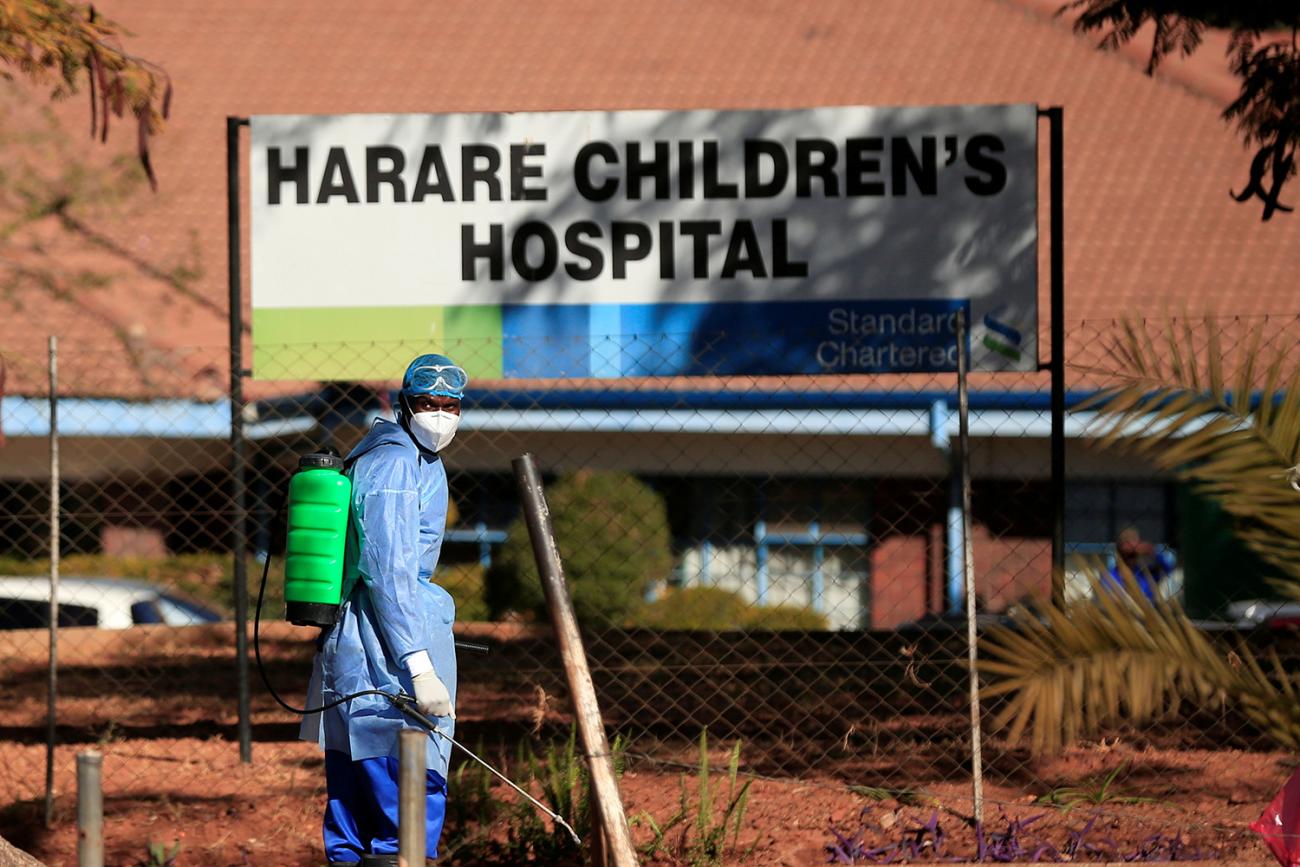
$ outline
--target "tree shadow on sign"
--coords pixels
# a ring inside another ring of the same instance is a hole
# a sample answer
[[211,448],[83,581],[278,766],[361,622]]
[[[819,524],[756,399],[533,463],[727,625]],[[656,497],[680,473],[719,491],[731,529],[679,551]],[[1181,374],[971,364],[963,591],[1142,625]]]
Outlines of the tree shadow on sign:
[[[532,323],[522,333],[505,335],[518,355],[547,357],[550,376],[719,374],[752,375],[770,372],[857,372],[850,366],[809,362],[809,343],[826,331],[826,322],[792,323],[782,311],[738,315],[735,303],[937,299],[973,299],[981,310],[1000,304],[1000,316],[1029,326],[1036,302],[1037,176],[1019,168],[1036,165],[1036,127],[1003,136],[1001,153],[971,145],[987,128],[1016,129],[1017,105],[926,109],[836,109],[835,171],[836,196],[825,196],[826,182],[811,178],[803,195],[702,199],[701,143],[720,143],[717,175],[723,184],[745,177],[739,145],[743,140],[781,142],[792,155],[798,142],[809,143],[810,110],[782,112],[711,111],[645,114],[644,128],[628,132],[643,142],[669,142],[672,157],[664,198],[678,199],[684,185],[692,189],[689,203],[665,202],[651,177],[637,199],[626,196],[626,154],[616,163],[598,163],[601,181],[619,178],[619,195],[597,202],[579,194],[571,166],[559,166],[547,179],[548,200],[522,209],[507,229],[530,221],[548,226],[559,247],[559,265],[541,279],[526,280],[511,272],[493,288],[506,305],[527,303]],[[606,259],[596,279],[577,279],[565,270],[564,230],[583,221],[601,229],[593,241]],[[622,277],[612,276],[610,232],[613,222],[645,230]],[[711,223],[707,237],[684,236],[680,223],[663,224],[666,203],[674,206],[673,214]],[[846,196],[848,139],[873,142],[855,157],[860,195]],[[624,287],[655,285],[655,294],[630,311]],[[588,313],[586,306],[598,298],[626,305],[612,318]],[[687,141],[696,146],[691,177],[685,180],[676,146]],[[1004,187],[993,183],[987,169],[990,156],[1008,169]],[[805,262],[809,276],[776,277],[780,259],[795,271]],[[1037,329],[1024,326],[1022,351],[1031,355]],[[529,242],[524,259],[541,262],[541,244]],[[757,178],[770,178],[773,163],[760,160]],[[738,360],[736,349],[752,343],[757,350]],[[672,253],[661,258],[666,239],[672,238]],[[793,168],[784,190],[796,187]],[[706,255],[695,260],[699,243]]]

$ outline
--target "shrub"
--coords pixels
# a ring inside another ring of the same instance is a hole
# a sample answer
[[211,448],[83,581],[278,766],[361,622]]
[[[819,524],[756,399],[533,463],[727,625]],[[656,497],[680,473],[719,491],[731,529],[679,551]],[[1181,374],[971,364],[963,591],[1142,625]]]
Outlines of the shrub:
[[825,616],[808,608],[791,606],[752,607],[746,620],[746,625],[750,630],[785,631],[822,631],[828,629],[828,622]]
[[817,631],[827,629],[826,617],[809,609],[791,606],[758,606],[748,603],[740,594],[717,587],[697,586],[670,590],[661,598],[644,609],[636,618],[637,625],[658,629],[721,631],[738,629],[763,630]]
[[[666,508],[662,497],[641,481],[628,474],[583,470],[563,477],[548,488],[546,494],[556,540],[577,617],[590,624],[605,621],[624,622],[644,606],[644,595],[649,584],[666,578],[673,568]],[[544,600],[526,524],[522,516],[511,525],[501,556],[501,567],[489,573],[488,601],[496,615],[508,609],[541,613]]]
[[460,622],[483,621],[489,619],[489,611],[484,595],[485,587],[484,568],[476,563],[465,563],[445,566],[439,566],[434,576],[434,581],[450,593],[456,603],[456,620]]
[[708,630],[717,631],[742,628],[749,610],[749,604],[736,593],[718,587],[696,586],[668,590],[665,595],[646,607],[637,618],[638,625],[658,629]]

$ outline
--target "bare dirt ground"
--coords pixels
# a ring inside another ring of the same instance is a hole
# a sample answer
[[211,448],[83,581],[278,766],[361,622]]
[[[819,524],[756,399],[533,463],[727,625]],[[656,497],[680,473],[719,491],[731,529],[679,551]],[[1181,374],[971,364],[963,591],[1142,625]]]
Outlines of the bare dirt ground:
[[[236,734],[234,679],[228,671],[228,635],[147,634],[133,630],[118,636],[68,630],[60,641],[67,671],[60,687],[55,825],[43,828],[44,734],[43,635],[5,654],[0,698],[0,834],[52,866],[76,864],[74,753],[91,747],[104,753],[106,861],[112,865],[150,864],[147,845],[180,843],[174,865],[323,865],[319,826],[324,796],[322,761],[314,746],[295,741],[296,722],[253,684],[253,763],[241,764]],[[1004,755],[992,748],[990,781],[986,788],[985,839],[1006,854],[1008,826],[1024,860],[1062,857],[1074,834],[1076,861],[1209,857],[1264,862],[1270,857],[1246,826],[1259,815],[1294,767],[1285,753],[1170,745],[1134,734],[1078,746],[1055,760],[1009,765],[1014,771],[997,772]],[[754,778],[737,846],[716,864],[821,865],[841,852],[839,864],[893,860],[974,861],[979,849],[971,822],[970,783],[900,773],[910,756],[879,753],[801,772],[798,779]],[[691,742],[634,741],[621,788],[637,843],[648,848],[654,837],[647,815],[662,827],[680,808],[683,779],[691,812],[645,859],[649,863],[686,864],[699,834],[696,825],[698,749]],[[460,737],[520,777],[512,743],[540,723],[544,736],[561,737],[567,724],[562,711],[531,706],[528,697],[466,685],[458,710]],[[485,828],[465,821],[449,825],[442,841],[450,863],[486,863],[485,849],[469,842],[487,836],[503,842],[510,830],[500,821]],[[209,652],[220,668],[193,668],[163,693],[142,699],[136,682],[157,685],[164,662],[184,653],[194,660]],[[303,654],[270,644],[272,679],[293,684],[303,665]],[[731,742],[716,742],[710,754],[714,771],[724,768]],[[725,774],[714,773],[716,819]],[[1055,793],[1056,806],[1034,803]],[[1116,771],[1108,789],[1100,781]],[[502,787],[493,796],[509,799]]]
[[[257,743],[253,765],[241,764],[236,743],[216,739],[115,740],[101,744],[106,777],[105,820],[108,865],[146,863],[149,842],[181,843],[176,865],[322,865],[319,825],[324,791],[320,757],[310,744]],[[1124,797],[1151,797],[1155,803],[1080,805],[1068,810],[1032,805],[1033,794],[1001,787],[987,789],[989,833],[1002,832],[1010,821],[1042,815],[1024,841],[1029,851],[1044,842],[1058,847],[1094,817],[1093,843],[1102,847],[1091,860],[1104,860],[1105,847],[1118,856],[1131,855],[1155,835],[1182,836],[1183,855],[1263,862],[1268,856],[1246,827],[1260,812],[1284,778],[1279,756],[1130,750],[1123,746],[1075,750],[1043,769],[1045,773],[1070,782],[1128,761],[1130,773],[1117,785]],[[977,845],[969,824],[970,794],[966,783],[929,786],[925,793],[877,801],[846,789],[842,782],[823,777],[793,781],[755,781],[736,850],[727,855],[726,864],[809,865],[827,863],[836,838],[831,829],[871,850],[908,839],[935,814],[947,838],[940,853],[923,845],[916,860],[974,860]],[[40,795],[7,807],[0,816],[0,834],[50,865],[76,865],[75,777],[65,761],[56,773],[56,823],[53,830],[42,829]],[[635,763],[623,776],[622,792],[629,815],[650,814],[662,825],[679,807],[679,775],[671,769]],[[6,768],[42,766],[42,746],[5,744],[1,753]],[[478,827],[450,828],[443,841],[457,863],[475,863],[454,855],[464,837],[482,832]],[[679,829],[648,862],[685,863],[677,848]],[[654,835],[642,819],[633,830],[637,844],[647,845]],[[694,807],[696,782],[692,775],[686,783]],[[722,775],[714,775],[714,787],[726,787]]]

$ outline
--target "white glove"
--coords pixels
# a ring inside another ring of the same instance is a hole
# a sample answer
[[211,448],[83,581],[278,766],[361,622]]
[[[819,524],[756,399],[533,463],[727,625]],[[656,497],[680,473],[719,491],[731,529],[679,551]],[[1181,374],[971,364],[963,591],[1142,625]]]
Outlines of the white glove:
[[426,716],[455,718],[454,710],[448,688],[432,669],[413,676],[412,683],[418,710]]

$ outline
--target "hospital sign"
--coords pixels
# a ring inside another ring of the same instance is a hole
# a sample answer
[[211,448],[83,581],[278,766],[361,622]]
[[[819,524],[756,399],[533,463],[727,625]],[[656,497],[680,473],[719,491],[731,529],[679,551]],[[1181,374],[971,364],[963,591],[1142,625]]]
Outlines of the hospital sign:
[[1036,108],[1006,105],[727,111],[600,111],[402,115],[258,116],[251,119],[251,249],[254,373],[258,378],[391,379],[395,357],[416,347],[469,357],[475,378],[879,373],[956,370],[956,312],[966,311],[975,370],[1034,370],[1037,366]]

